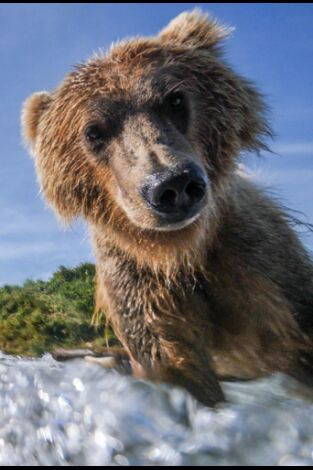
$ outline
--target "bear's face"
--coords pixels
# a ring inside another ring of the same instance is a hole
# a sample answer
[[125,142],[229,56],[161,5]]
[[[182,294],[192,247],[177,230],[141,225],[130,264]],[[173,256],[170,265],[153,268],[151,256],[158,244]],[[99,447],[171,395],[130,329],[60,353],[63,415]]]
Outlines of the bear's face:
[[[81,152],[89,163],[105,170],[107,175],[103,182],[111,198],[134,225],[143,229],[156,230],[174,230],[188,225],[199,216],[202,210],[208,202],[210,189],[204,160],[193,136],[193,108],[195,101],[192,91],[197,85],[191,73],[186,76],[187,70],[179,64],[166,64],[161,51],[154,51],[154,58],[135,59],[123,64],[124,69],[104,59],[98,61],[97,70],[105,76],[105,82],[96,95],[88,96],[83,113],[85,120],[80,130],[81,140]],[[88,82],[89,71],[81,77]],[[108,86],[108,82],[114,84],[113,90]],[[93,89],[92,82],[86,87]],[[105,68],[110,70],[110,78]]]
[[259,149],[262,145],[262,137],[269,132],[263,118],[263,106],[259,95],[249,83],[230,70],[221,60],[218,43],[225,35],[225,30],[199,12],[181,14],[157,37],[149,39],[135,39],[117,44],[105,55],[96,57],[75,69],[53,93],[37,93],[26,102],[23,115],[24,134],[31,145],[43,191],[48,201],[62,217],[67,218],[82,215],[94,224],[103,223],[112,227],[117,231],[122,229],[131,232],[139,228],[142,237],[152,232],[165,232],[186,231],[185,235],[203,229],[203,221],[215,217],[217,205],[236,168],[236,158],[242,149]]

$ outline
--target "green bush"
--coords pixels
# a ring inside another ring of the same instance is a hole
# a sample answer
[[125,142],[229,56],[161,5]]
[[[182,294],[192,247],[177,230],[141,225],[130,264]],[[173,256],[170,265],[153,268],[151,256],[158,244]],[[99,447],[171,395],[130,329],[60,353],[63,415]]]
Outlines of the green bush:
[[[91,326],[91,319],[94,312],[95,266],[89,263],[85,263],[72,270],[61,266],[48,282],[27,280],[23,286],[5,286],[0,289],[0,350],[12,354],[37,356],[50,351],[57,347],[84,347],[87,343],[93,343],[97,348],[104,344],[104,316],[98,328]],[[111,331],[109,337],[116,341]]]

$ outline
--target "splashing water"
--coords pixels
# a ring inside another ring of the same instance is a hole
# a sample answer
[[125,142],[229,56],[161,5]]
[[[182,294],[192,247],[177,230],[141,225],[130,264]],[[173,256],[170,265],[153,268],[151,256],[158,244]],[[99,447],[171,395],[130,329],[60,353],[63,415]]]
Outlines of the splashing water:
[[132,465],[157,466],[252,465],[311,466],[313,462],[313,391],[282,375],[247,383],[226,383],[224,387],[228,402],[214,411],[200,406],[185,391],[165,385],[157,385],[137,380],[80,360],[58,363],[49,354],[40,359],[28,359],[14,358],[0,353],[0,466],[40,465],[121,466]]

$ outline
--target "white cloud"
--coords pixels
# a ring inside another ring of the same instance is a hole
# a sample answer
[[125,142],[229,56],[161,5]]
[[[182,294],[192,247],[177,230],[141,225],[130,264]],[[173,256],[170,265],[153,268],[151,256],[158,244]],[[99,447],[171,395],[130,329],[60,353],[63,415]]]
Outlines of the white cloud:
[[[39,234],[37,233],[48,232],[49,228],[47,225],[46,221],[43,221],[38,218],[37,220],[31,219],[28,220],[24,219],[18,220],[4,221],[3,225],[0,228],[0,236],[17,235],[15,234],[22,235],[34,233]],[[51,230],[51,226],[50,229]]]
[[301,168],[292,168],[290,169],[281,169],[277,170],[267,169],[261,169],[253,174],[255,180],[262,183],[283,185],[287,187],[291,185],[295,185],[302,191],[307,188],[311,189],[311,185],[313,181],[313,169]]
[[28,208],[24,211],[13,206],[11,207],[4,207],[0,204],[1,223],[0,230],[0,237],[18,235],[23,236],[27,234],[32,234],[36,235],[41,234],[45,234],[55,229],[57,225],[52,215],[47,211],[39,213],[31,210]]
[[309,142],[285,142],[277,143],[277,144],[273,146],[273,151],[283,156],[286,155],[310,156],[312,156],[313,158],[313,142],[307,141]]
[[52,242],[32,242],[28,243],[18,242],[4,242],[0,244],[0,261],[6,261],[10,260],[19,259],[25,257],[34,256],[54,252],[58,250],[58,246]]

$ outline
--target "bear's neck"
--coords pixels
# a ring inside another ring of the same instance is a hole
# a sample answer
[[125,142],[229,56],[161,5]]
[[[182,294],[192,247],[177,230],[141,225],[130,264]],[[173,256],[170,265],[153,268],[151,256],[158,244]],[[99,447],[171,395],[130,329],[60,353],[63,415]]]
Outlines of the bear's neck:
[[212,226],[210,232],[207,228],[205,222],[201,226],[191,227],[189,231],[167,233],[159,232],[151,233],[143,232],[131,233],[113,231],[111,227],[107,226],[96,225],[90,226],[90,230],[93,248],[96,257],[97,267],[106,265],[108,259],[115,257],[123,261],[124,264],[131,264],[135,270],[139,272],[148,270],[153,274],[171,279],[183,273],[188,276],[200,271],[204,271],[204,267],[206,263],[209,243],[208,242],[212,237]]

